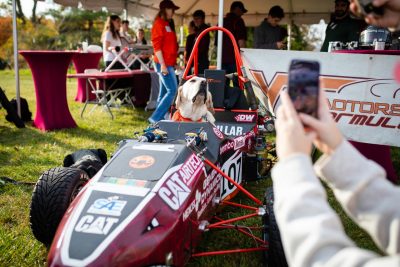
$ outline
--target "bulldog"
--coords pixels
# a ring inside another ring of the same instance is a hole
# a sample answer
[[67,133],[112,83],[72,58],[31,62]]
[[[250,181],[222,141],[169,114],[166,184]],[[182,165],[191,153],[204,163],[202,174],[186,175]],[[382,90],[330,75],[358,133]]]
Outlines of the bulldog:
[[181,86],[178,88],[178,92],[175,104],[177,110],[174,114],[172,118],[173,121],[192,121],[197,122],[208,121],[214,124],[215,120],[214,115],[214,111],[212,99],[212,96],[208,89],[208,84],[206,78],[198,77],[194,76],[187,81]]

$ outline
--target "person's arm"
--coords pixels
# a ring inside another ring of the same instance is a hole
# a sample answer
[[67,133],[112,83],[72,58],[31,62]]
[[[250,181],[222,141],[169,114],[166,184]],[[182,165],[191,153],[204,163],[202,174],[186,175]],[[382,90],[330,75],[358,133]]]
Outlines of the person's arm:
[[[305,154],[297,154],[282,160],[276,164],[272,171],[273,185],[275,197],[274,209],[282,240],[286,258],[290,266],[335,266],[339,267],[348,266],[361,266],[367,262],[376,260],[380,256],[374,253],[357,248],[353,242],[346,236],[342,225],[339,218],[326,201],[326,194],[321,184],[313,172],[312,163],[310,157]],[[375,266],[388,266],[378,262]]]
[[[311,140],[326,154],[332,155],[342,142],[343,138],[330,115],[322,92],[320,99],[319,120],[313,120],[303,114],[297,114],[288,95],[285,91],[281,96],[282,104],[277,113],[276,127],[277,133],[277,152],[280,160],[273,168],[272,174],[275,197],[274,209],[281,235],[286,257],[290,266],[335,266],[339,267],[352,266],[398,266],[400,259],[399,255],[388,257],[382,257],[372,252],[358,248],[345,234],[339,218],[329,205],[326,199],[326,194],[321,184],[313,171],[312,164],[309,154],[311,150]],[[302,122],[310,126],[310,130],[305,132]]]
[[[200,42],[198,47],[198,51],[199,55],[205,55],[205,52],[208,51],[210,43],[210,36],[208,32],[207,34],[203,36],[202,40]],[[208,59],[208,54],[207,57]]]
[[168,70],[165,62],[164,59],[162,51],[163,41],[164,37],[163,28],[161,24],[157,22],[157,19],[153,26],[152,31],[152,41],[154,52],[161,66],[161,72],[164,76],[168,74]]
[[366,159],[354,148],[349,143],[345,142],[328,109],[323,92],[321,92],[319,114],[319,120],[305,114],[301,114],[301,118],[304,124],[308,125],[317,132],[319,137],[315,144],[325,155],[320,158],[315,167],[320,176],[325,179],[334,191],[335,195],[342,205],[347,213],[370,234],[375,241],[383,250],[389,254],[399,253],[400,249],[400,209],[393,203],[400,203],[400,189],[395,187],[386,180],[386,175],[383,169],[375,163]]
[[336,197],[340,202],[345,210],[353,220],[369,233],[379,247],[387,253],[392,255],[400,252],[400,210],[397,203],[400,203],[400,188],[394,186],[386,179],[386,175],[383,169],[379,165],[372,161],[368,160],[362,155],[348,142],[344,141],[336,150],[334,154],[330,155],[325,155],[318,160],[315,168],[317,172],[329,185],[333,190]]
[[[366,23],[374,25],[380,27],[388,27],[399,28],[400,24],[400,0],[373,0],[372,4],[376,7],[382,7],[384,11],[384,15],[382,16],[375,15],[371,13],[365,16]],[[350,0],[351,3],[350,6],[351,11],[356,14],[360,14],[361,12],[358,7],[355,0]]]
[[108,53],[111,44],[110,39],[112,36],[111,37],[111,32],[108,31],[106,32],[105,33],[103,41],[103,50],[107,51]]
[[235,32],[236,32],[235,36],[236,36],[239,48],[245,48],[246,46],[247,34],[247,30],[245,25],[243,19],[239,19],[236,23],[235,28]]

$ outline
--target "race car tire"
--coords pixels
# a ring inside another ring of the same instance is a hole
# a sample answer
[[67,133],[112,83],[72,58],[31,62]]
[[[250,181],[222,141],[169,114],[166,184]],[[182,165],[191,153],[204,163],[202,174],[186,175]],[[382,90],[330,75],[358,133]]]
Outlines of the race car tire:
[[30,208],[30,227],[36,239],[44,244],[48,247],[50,246],[58,226],[69,205],[76,196],[80,190],[89,179],[88,175],[82,170],[75,168],[56,167],[45,171],[40,177],[34,188]]
[[274,196],[272,187],[270,187],[266,190],[264,198],[264,202],[266,209],[266,214],[262,218],[264,227],[263,236],[263,240],[269,243],[269,249],[265,251],[264,256],[264,262],[266,266],[271,267],[284,267],[288,266],[283,249],[282,243],[278,226],[275,217],[273,207],[274,200]]

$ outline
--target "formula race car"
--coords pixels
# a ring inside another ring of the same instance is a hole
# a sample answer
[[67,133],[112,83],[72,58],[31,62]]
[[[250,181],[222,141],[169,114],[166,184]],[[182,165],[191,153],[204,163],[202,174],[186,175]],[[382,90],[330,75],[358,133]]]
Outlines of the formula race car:
[[[161,121],[147,129],[135,139],[123,140],[109,162],[105,163],[103,152],[96,151],[78,152],[78,157],[64,161],[64,167],[53,168],[43,173],[36,185],[32,198],[30,215],[32,231],[36,238],[49,247],[48,266],[182,266],[193,256],[206,256],[237,252],[263,251],[271,266],[286,266],[285,260],[272,208],[273,198],[271,189],[267,190],[264,202],[257,199],[242,186],[244,181],[251,181],[263,178],[265,163],[270,167],[275,159],[274,149],[266,144],[265,116],[260,116],[258,109],[223,111],[216,119],[226,118],[217,126],[208,122],[185,122]],[[197,253],[196,249],[203,232],[218,228],[235,228],[240,232],[254,239],[258,244],[255,248]],[[215,217],[215,212],[224,204],[249,210],[247,215],[224,220]],[[261,217],[263,233],[261,238],[254,235],[251,230],[233,225],[233,223],[256,216]],[[252,206],[236,203],[231,200],[240,190],[256,204]],[[229,127],[241,130],[237,136],[227,136],[221,129],[229,131]],[[233,38],[225,29],[213,27],[224,31]]]

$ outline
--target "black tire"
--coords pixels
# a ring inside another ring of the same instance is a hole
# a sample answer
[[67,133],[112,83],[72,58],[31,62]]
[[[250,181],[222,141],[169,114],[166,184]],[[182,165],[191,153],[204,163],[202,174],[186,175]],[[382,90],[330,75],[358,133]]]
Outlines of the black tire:
[[263,240],[269,243],[269,249],[265,253],[265,265],[271,267],[284,267],[288,266],[285,256],[283,248],[279,230],[275,217],[273,209],[274,200],[274,196],[273,192],[272,187],[268,187],[266,191],[264,198],[264,202],[266,209],[266,214],[262,217],[263,221],[264,228],[263,235]]
[[37,240],[49,247],[53,239],[58,226],[65,212],[72,201],[80,190],[89,179],[86,173],[79,169],[74,168],[56,167],[48,170],[43,173],[36,184],[33,193],[30,208],[30,224],[33,234]]

